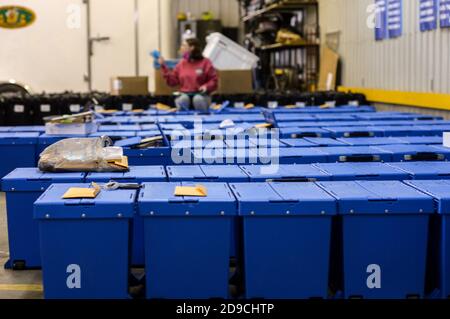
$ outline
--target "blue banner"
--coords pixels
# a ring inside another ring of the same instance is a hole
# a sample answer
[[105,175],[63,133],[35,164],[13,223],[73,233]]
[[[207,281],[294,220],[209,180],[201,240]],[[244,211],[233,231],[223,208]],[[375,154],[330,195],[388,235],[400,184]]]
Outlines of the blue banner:
[[402,19],[403,19],[402,8],[402,0],[387,0],[387,22],[388,34],[389,38],[396,38],[402,35],[403,28],[403,24]]
[[420,6],[419,10],[420,14],[419,21],[420,19],[420,30],[423,32],[437,29],[438,15],[439,8],[438,5],[438,0],[420,0]]
[[441,28],[445,28],[450,27],[450,0],[440,0],[440,22]]
[[387,19],[386,0],[375,0],[376,7],[375,12],[375,39],[378,41],[382,40],[387,38]]

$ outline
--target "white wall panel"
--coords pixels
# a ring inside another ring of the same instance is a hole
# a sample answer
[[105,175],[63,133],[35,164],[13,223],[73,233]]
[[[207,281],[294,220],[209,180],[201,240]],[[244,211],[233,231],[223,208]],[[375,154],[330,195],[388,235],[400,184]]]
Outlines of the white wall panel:
[[450,93],[450,65],[449,61],[450,47],[450,29],[440,29],[423,33],[419,30],[419,0],[404,0],[403,25],[404,31],[402,37],[395,39],[389,39],[378,42],[374,40],[374,30],[370,29],[366,23],[368,16],[367,7],[375,2],[373,0],[319,0],[320,8],[320,22],[323,42],[327,33],[341,30],[341,37],[339,53],[343,62],[343,85],[350,86],[395,90],[444,93]]

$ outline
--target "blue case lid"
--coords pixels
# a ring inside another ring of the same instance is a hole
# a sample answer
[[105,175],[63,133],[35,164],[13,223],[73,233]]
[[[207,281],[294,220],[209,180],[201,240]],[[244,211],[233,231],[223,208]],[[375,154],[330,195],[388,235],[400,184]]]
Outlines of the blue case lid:
[[310,164],[282,165],[276,165],[272,166],[264,165],[245,165],[240,168],[253,180],[257,179],[258,180],[283,180],[287,181],[292,180],[312,181],[319,180],[329,180],[329,175],[324,172],[316,167]]
[[450,149],[438,146],[428,145],[386,145],[382,146],[375,147],[383,151],[388,152],[394,155],[402,156],[405,161],[442,160],[448,159],[450,156]]
[[257,164],[258,155],[257,151],[252,149],[232,149],[228,148],[223,150],[211,148],[211,149],[206,148],[202,150],[196,149],[192,150],[192,154],[194,159],[194,164],[244,164],[248,163],[250,159],[254,159]]
[[157,130],[154,130],[150,131],[140,131],[136,133],[137,138],[138,137],[142,137],[146,138],[149,137],[160,136],[162,135],[161,131]]
[[167,166],[166,168],[169,179],[169,181],[183,179],[204,179],[205,175],[203,171],[200,167],[199,165],[179,165],[177,166]]
[[284,128],[280,129],[280,134],[283,136],[289,136],[290,138],[294,138],[319,137],[330,137],[331,133],[328,131],[324,129],[311,127],[312,128],[302,128],[297,127],[293,128]]
[[446,180],[416,180],[414,181],[407,181],[406,183],[411,186],[433,197],[437,201],[438,205],[437,209],[438,213],[446,215],[450,214],[450,181]]
[[281,143],[283,143],[290,147],[313,147],[317,146],[317,145],[305,139],[281,139]]
[[231,191],[226,183],[206,183],[200,184],[207,189],[207,197],[174,196],[175,186],[193,186],[197,185],[196,183],[184,182],[174,183],[144,183],[140,193],[139,200],[139,212],[141,216],[151,217],[185,216],[186,218],[200,216],[214,216],[219,217],[223,216],[236,215],[236,200]]
[[166,180],[166,175],[165,170],[163,166],[130,166],[128,172],[106,172],[102,173],[98,172],[92,172],[87,174],[86,179],[87,182],[96,181],[104,181],[108,182],[112,180],[119,182],[122,180],[132,181],[134,180],[138,183],[148,182],[153,181],[157,181],[162,182]]
[[390,166],[384,163],[377,163],[368,162],[366,163],[325,163],[313,164],[317,167],[327,173],[333,178],[346,177],[353,177],[356,179],[362,179],[366,178],[369,179],[374,177],[383,176],[394,176],[401,180],[405,180],[409,179],[409,175],[403,171]]
[[17,127],[13,127],[8,131],[11,132],[37,132],[42,133],[46,131],[45,126],[15,126]]
[[37,144],[40,133],[36,132],[11,132],[9,133],[0,133],[0,145],[12,145]]
[[141,129],[141,130],[147,131],[150,131],[159,130],[158,125],[154,124],[144,124],[140,125]]
[[317,114],[313,116],[319,121],[354,121],[355,119],[355,117],[350,115],[342,114]]
[[130,118],[130,124],[143,124],[141,125],[156,123],[157,121],[157,117],[151,116],[143,116],[139,117],[134,117]]
[[338,200],[339,214],[345,215],[362,214],[382,214],[386,215],[393,214],[427,214],[435,212],[432,198],[401,182],[397,181],[352,181],[348,182],[321,182],[317,184],[332,195]]
[[89,135],[89,137],[95,137],[108,136],[112,138],[127,138],[134,137],[136,136],[136,132],[128,131],[115,131],[109,132],[106,131],[102,132],[97,132]]
[[140,125],[131,124],[131,125],[125,124],[127,125],[101,125],[99,128],[99,132],[124,131],[140,131],[141,129]]
[[383,134],[384,130],[381,129],[375,126],[369,126],[357,127],[353,126],[351,127],[325,127],[327,128],[324,128],[337,137],[372,137],[379,136]]
[[2,190],[6,192],[11,191],[44,191],[49,186],[54,183],[80,183],[84,182],[85,174],[80,172],[66,173],[56,173],[42,172],[37,168],[17,168],[2,179]]
[[389,163],[388,165],[395,168],[402,170],[411,176],[415,179],[419,178],[422,176],[435,176],[437,179],[445,177],[450,177],[450,162],[397,162],[393,163]]
[[114,146],[121,147],[129,147],[134,146],[140,144],[143,138],[141,137],[132,137],[134,138],[129,138],[117,141],[114,144]]
[[[184,130],[186,129],[183,125],[179,124],[160,124],[161,129],[166,130]],[[145,125],[142,125],[143,130],[144,129],[148,129],[144,127],[146,126]]]
[[347,144],[338,140],[336,140],[332,138],[305,138],[305,140],[310,142],[319,147],[323,147],[340,146],[347,146]]
[[92,184],[52,184],[39,198],[34,205],[34,217],[37,219],[54,220],[63,219],[113,219],[133,218],[134,212],[134,205],[137,192],[134,190],[121,190],[109,191],[101,190],[95,199],[62,199],[62,197],[71,187],[92,188]]
[[415,144],[432,145],[436,144],[437,145],[442,145],[443,143],[443,137],[441,136],[408,136],[406,137],[399,137],[398,139],[405,143],[402,144]]
[[[376,157],[387,156],[391,154],[387,151],[382,150],[374,147],[366,146],[341,146],[339,147],[319,147],[315,149],[319,150],[329,156],[349,157],[368,156],[372,156]],[[349,161],[349,159],[344,159],[344,158],[340,161]],[[380,157],[378,160],[382,160]]]
[[222,150],[226,148],[227,147],[224,142],[225,141],[219,140],[181,140],[179,141],[171,141],[171,147],[175,149],[192,149],[196,148],[217,149]]
[[352,146],[365,146],[384,145],[388,145],[407,144],[406,142],[398,138],[390,137],[373,137],[365,138],[362,137],[358,138],[338,138],[337,140],[345,144]]
[[225,179],[242,179],[242,181],[248,181],[248,176],[243,172],[239,166],[233,165],[199,165],[201,166],[193,165],[182,165],[180,166],[168,166],[166,167],[168,175],[171,180],[180,180],[185,179],[196,180],[194,179],[202,180],[219,181]]
[[306,114],[298,113],[287,113],[289,114],[277,113],[279,114],[275,114],[275,117],[276,121],[294,121],[296,122],[317,121],[315,116]]
[[230,186],[238,201],[238,205],[239,215],[244,216],[310,216],[335,215],[337,210],[335,199],[313,183],[235,183]]

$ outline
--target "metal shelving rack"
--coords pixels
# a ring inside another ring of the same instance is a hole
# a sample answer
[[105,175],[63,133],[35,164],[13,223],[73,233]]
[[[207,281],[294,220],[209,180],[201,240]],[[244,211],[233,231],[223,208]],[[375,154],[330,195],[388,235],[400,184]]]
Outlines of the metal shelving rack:
[[[288,17],[293,14],[301,12],[303,18],[299,27],[299,32],[305,41],[303,44],[291,45],[287,45],[278,43],[266,44],[252,50],[260,59],[259,77],[261,81],[260,86],[267,90],[275,90],[279,89],[274,85],[274,74],[276,69],[281,69],[290,67],[299,69],[298,76],[299,78],[297,90],[302,91],[311,91],[315,89],[318,80],[320,57],[320,45],[319,10],[317,1],[310,1],[300,0],[296,1],[288,0],[282,0],[266,5],[259,9],[251,12],[247,10],[250,0],[238,0],[240,3],[240,13],[241,19],[244,23],[244,33],[249,34],[255,31],[255,27],[258,23],[262,19],[272,14],[278,14]],[[305,29],[306,14],[314,14],[315,27],[313,31]]]

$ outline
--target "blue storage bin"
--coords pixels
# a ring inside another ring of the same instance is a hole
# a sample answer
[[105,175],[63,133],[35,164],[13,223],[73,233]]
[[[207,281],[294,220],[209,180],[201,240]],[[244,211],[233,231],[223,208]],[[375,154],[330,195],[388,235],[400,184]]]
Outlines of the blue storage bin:
[[102,132],[97,132],[89,135],[90,138],[94,137],[98,137],[107,136],[112,139],[110,140],[117,141],[122,140],[134,137],[136,136],[136,132],[134,131],[115,131],[107,132],[109,131],[104,131]]
[[339,213],[342,217],[343,281],[343,293],[345,298],[384,299],[403,299],[409,297],[424,297],[429,223],[430,216],[434,211],[434,206],[432,198],[398,181],[354,181],[350,182],[321,182],[317,184],[334,196],[338,201]]
[[346,114],[315,114],[314,117],[317,121],[356,121],[356,119],[354,116]]
[[13,127],[7,132],[33,132],[44,133],[46,129],[45,130],[45,126],[15,126],[17,127]]
[[249,182],[249,177],[239,166],[233,165],[180,165],[178,166],[167,166],[166,168],[169,181],[174,182],[224,182],[228,183],[235,182]]
[[243,219],[244,265],[245,281],[245,298],[282,299],[313,298],[328,298],[328,280],[330,257],[331,233],[332,216],[336,214],[336,202],[333,198],[313,183],[255,183],[251,184],[230,184],[231,188],[238,200],[239,214]]
[[62,183],[79,183],[84,182],[85,173],[45,173],[36,168],[17,168],[2,179],[2,191],[6,193],[6,207],[8,227],[8,235],[10,259],[5,266],[6,268],[21,269],[37,268],[41,267],[41,262],[39,244],[38,222],[33,219],[33,204],[38,198],[51,184]]
[[361,138],[340,138],[337,140],[348,145],[353,146],[369,146],[384,145],[388,145],[409,144],[406,142],[399,138],[387,137],[373,137],[365,138],[359,137]]
[[136,132],[136,136],[138,137],[149,138],[149,137],[162,136],[161,131],[157,130],[153,130],[149,131],[142,131]]
[[226,184],[218,183],[204,183],[208,193],[208,197],[173,196],[176,186],[189,186],[193,183],[155,183],[144,184],[139,197],[139,213],[144,218],[145,244],[146,298],[183,299],[195,299],[228,298],[228,286],[230,251],[229,239],[231,235],[232,222],[236,214],[236,200]]
[[153,124],[157,122],[157,117],[153,116],[142,116],[138,117],[134,117],[130,118],[129,123],[132,124],[140,124],[141,126],[141,127],[143,130],[142,126],[149,124],[150,125],[155,125]]
[[11,132],[12,128],[13,129],[15,128],[11,126],[8,127],[4,126],[0,126],[0,132],[2,133]]
[[329,175],[312,164],[282,164],[280,165],[269,166],[255,165],[240,166],[241,168],[249,177],[251,182],[280,181],[291,182],[324,181],[331,180]]
[[450,179],[450,162],[396,162],[394,163],[389,163],[390,166],[401,170],[405,172],[409,175],[408,179],[419,180],[431,180]]
[[403,171],[390,166],[384,163],[324,163],[322,164],[313,164],[315,166],[331,176],[331,180],[336,181],[344,181],[367,180],[390,180],[401,181],[410,179],[409,175]]
[[259,152],[260,156],[264,164],[276,163],[283,164],[306,164],[328,162],[327,153],[321,151],[319,147],[305,148],[281,148],[277,150],[270,150],[268,155],[267,152]]
[[43,274],[44,296],[48,299],[120,299],[129,298],[128,291],[128,283],[130,271],[129,258],[130,260],[129,245],[131,221],[134,214],[136,191],[132,190],[101,191],[95,199],[61,199],[70,187],[92,187],[88,184],[54,184],[34,203],[34,217],[39,223],[40,242]]
[[450,149],[442,147],[429,145],[386,145],[382,146],[377,146],[376,148],[385,152],[389,152],[392,156],[392,161],[396,162],[411,161],[446,161],[450,159]]
[[305,139],[281,139],[281,143],[289,147],[313,147],[317,146],[317,145]]
[[247,149],[241,148],[237,149],[233,148],[228,148],[222,151],[220,150],[213,149],[193,150],[192,153],[192,162],[190,163],[184,161],[180,163],[174,163],[177,164],[182,164],[186,165],[190,164],[201,165],[237,165],[258,164],[262,164],[269,163],[271,159],[270,155],[264,154],[262,152],[260,156],[257,149]]
[[[102,173],[92,172],[87,174],[86,178],[86,182],[108,183],[111,180],[122,183],[137,183],[141,184],[147,182],[163,182],[167,181],[165,169],[163,166],[130,166],[128,172],[110,172]],[[137,213],[133,219],[132,250],[131,254],[132,256],[132,265],[140,266],[144,265],[144,249],[143,245],[144,241],[143,236],[143,220]]]
[[143,124],[141,125],[140,126],[140,130],[145,131],[152,131],[159,130],[159,129],[158,125],[154,124]]
[[310,142],[319,147],[324,147],[343,146],[348,146],[347,144],[338,140],[336,140],[332,138],[305,138],[305,140]]
[[86,182],[109,183],[107,182],[114,181],[124,183],[139,183],[139,184],[147,182],[162,182],[167,181],[167,178],[164,166],[130,166],[128,172],[91,172],[87,174],[86,178]]
[[330,133],[330,137],[339,138],[344,137],[348,138],[355,137],[380,137],[384,136],[384,130],[377,128],[379,127],[371,126],[357,127],[351,126],[353,127],[328,127],[324,128]]
[[433,145],[442,145],[443,143],[443,137],[441,136],[412,136],[410,137],[401,137],[397,139],[399,139],[406,144],[414,144]]
[[434,130],[430,130],[430,129],[426,127],[422,127],[418,125],[412,125],[408,126],[375,126],[379,129],[383,131],[384,136],[389,137],[394,137],[415,136],[431,136],[438,135]]
[[337,162],[388,162],[392,161],[392,155],[387,151],[368,146],[347,146],[345,147],[342,146],[338,147],[320,147],[316,149],[327,155],[328,161],[321,161],[324,162],[328,162],[332,163]]
[[297,138],[318,137],[331,137],[331,133],[327,130],[319,128],[312,127],[310,128],[304,128],[298,127],[300,128],[294,127],[296,128],[284,128],[280,129],[280,137],[283,138]]
[[160,146],[150,148],[142,149],[135,148],[135,146],[141,143],[144,137],[138,137],[126,139],[115,143],[115,145],[123,147],[124,155],[128,157],[129,165],[134,166],[142,166],[161,165],[163,166],[172,164],[171,150],[167,138],[164,136]]
[[316,117],[313,115],[304,114],[300,113],[288,113],[286,114],[280,113],[274,115],[275,121],[280,122],[282,121],[287,122],[310,122],[317,121]]
[[437,272],[437,287],[439,291],[439,296],[444,299],[450,299],[450,253],[448,249],[450,242],[450,209],[448,204],[450,199],[450,182],[446,180],[424,180],[422,181],[408,181],[407,184],[433,197],[437,203],[437,211],[439,214],[437,228],[431,235],[434,241],[431,249],[435,250],[434,258],[431,263],[431,270]]
[[98,130],[100,132],[123,132],[140,131],[141,129],[140,125],[132,124],[124,124],[122,125],[101,125]]
[[0,153],[3,154],[2,159],[2,163],[0,167],[0,178],[3,177],[18,167],[36,167],[37,162],[36,159],[37,158],[36,153],[38,138],[40,134],[36,132],[22,133],[16,132],[14,133],[0,133]]

